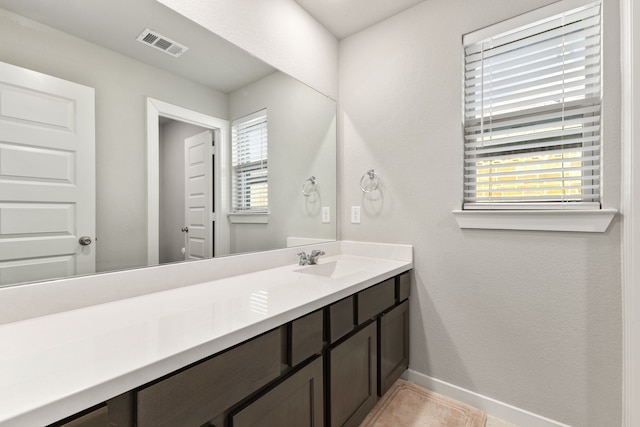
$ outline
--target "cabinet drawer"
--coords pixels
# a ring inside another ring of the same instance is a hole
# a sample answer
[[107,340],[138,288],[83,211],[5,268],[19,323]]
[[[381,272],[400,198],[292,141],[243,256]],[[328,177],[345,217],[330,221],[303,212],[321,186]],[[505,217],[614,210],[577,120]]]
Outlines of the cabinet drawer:
[[318,310],[291,322],[289,337],[288,364],[292,367],[312,356],[321,353],[323,345],[323,325],[324,323],[323,310]]
[[127,392],[111,399],[100,406],[86,410],[49,425],[48,427],[134,427],[133,412],[133,392]]
[[395,278],[391,278],[381,283],[357,293],[357,324],[359,325],[372,318],[395,304]]
[[323,357],[318,357],[303,368],[230,416],[231,427],[269,426],[324,427],[323,364]]
[[281,357],[281,336],[279,330],[274,330],[254,339],[149,386],[137,392],[137,427],[150,427],[201,426],[211,420],[223,411],[279,376]]
[[328,339],[331,344],[354,329],[354,298],[351,296],[328,306]]
[[405,272],[398,276],[397,277],[397,302],[401,302],[405,300],[409,297],[410,293],[410,272]]
[[103,406],[99,408],[71,420],[63,422],[56,423],[48,427],[108,427],[108,411],[107,406]]

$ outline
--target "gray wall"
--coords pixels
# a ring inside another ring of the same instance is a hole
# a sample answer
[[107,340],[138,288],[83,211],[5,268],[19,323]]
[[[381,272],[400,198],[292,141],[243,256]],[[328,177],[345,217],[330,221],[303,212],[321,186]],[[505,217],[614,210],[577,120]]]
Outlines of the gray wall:
[[[332,240],[336,238],[336,170],[335,151],[336,117],[335,102],[289,76],[280,72],[276,72],[229,95],[231,121],[267,107],[268,121],[269,216],[268,224],[231,224],[231,251],[235,253],[286,247],[286,237],[306,237]],[[312,175],[317,178],[318,194],[306,199],[301,192],[303,182]],[[321,206],[331,207],[332,219],[331,224],[322,224],[321,219]]]
[[[534,232],[459,231],[450,212],[460,206],[462,148],[460,126],[460,35],[553,1],[547,0],[431,0],[340,43],[339,168],[341,238],[414,244],[416,266],[412,305],[412,369],[544,416],[575,425],[609,426],[620,425],[621,377],[620,248],[619,225],[616,221],[606,233],[595,235]],[[233,2],[201,1],[201,6],[224,7],[223,13],[202,14],[194,2],[162,0],[210,21],[204,25],[261,57],[334,96],[337,83],[336,41],[298,15],[269,13],[257,6],[298,7],[293,0]],[[606,0],[605,91],[605,206],[619,207],[618,89],[616,0]],[[83,73],[95,58],[84,45],[85,55],[69,55],[47,61],[48,74],[64,69],[61,77],[93,85]],[[357,185],[361,174],[374,166],[383,179],[382,199],[365,201]],[[39,66],[40,59],[26,53],[20,37],[11,45],[0,45],[0,61],[8,54],[28,67]],[[211,98],[192,86],[183,95],[208,107],[203,112],[226,118],[217,108],[220,94]],[[350,205],[363,205],[363,224],[350,225],[348,211]],[[50,56],[57,39],[37,52]],[[425,188],[422,177],[438,179],[433,187]],[[273,16],[286,16],[288,26],[274,23]],[[133,199],[136,191],[124,189],[128,194],[113,198]],[[1,38],[11,23],[0,21]],[[129,162],[121,156],[111,155],[111,162]],[[299,29],[306,29],[311,35],[301,41]],[[323,40],[321,49],[314,42],[313,33]],[[288,39],[288,46],[273,41],[283,36]],[[245,12],[255,13],[249,24],[244,17]],[[110,177],[99,171],[99,184]],[[117,231],[113,220],[105,231]],[[130,159],[140,168],[144,169],[139,160]],[[99,198],[99,206],[111,201]]]
[[97,272],[147,265],[147,256],[146,109],[146,98],[151,97],[224,119],[227,119],[228,99],[226,95],[77,38],[10,13],[0,10],[0,39],[12,41],[0,45],[0,61],[31,69],[95,88],[96,106],[96,184],[97,221],[96,264]]
[[[616,219],[605,234],[459,230],[450,211],[461,208],[462,171],[461,94],[461,38],[464,34],[549,3],[551,0],[430,0],[340,42],[339,173],[342,239],[415,244],[415,277],[411,307],[411,370],[561,422],[578,426],[613,426],[621,424],[621,329],[620,222]],[[604,14],[604,207],[619,208],[620,191],[619,34],[617,0],[606,0]],[[376,201],[365,198],[357,185],[362,174],[373,166],[384,181],[383,193]],[[350,225],[348,212],[351,205],[362,205],[362,224]]]

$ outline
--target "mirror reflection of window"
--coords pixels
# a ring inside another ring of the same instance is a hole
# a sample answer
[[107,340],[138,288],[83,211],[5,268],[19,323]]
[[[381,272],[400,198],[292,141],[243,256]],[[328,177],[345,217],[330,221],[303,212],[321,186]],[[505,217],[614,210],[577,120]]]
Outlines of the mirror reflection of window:
[[234,121],[232,127],[232,210],[236,213],[268,213],[268,133],[267,110],[264,109]]

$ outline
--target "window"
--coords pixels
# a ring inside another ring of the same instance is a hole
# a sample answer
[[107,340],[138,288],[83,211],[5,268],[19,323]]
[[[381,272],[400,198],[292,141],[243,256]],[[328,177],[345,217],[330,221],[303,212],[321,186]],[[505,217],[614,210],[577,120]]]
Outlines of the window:
[[544,209],[563,208],[600,209],[600,163],[601,67],[600,58],[601,47],[600,2],[523,25],[520,18],[516,29],[507,29],[510,23],[506,22],[464,36],[464,209]]
[[232,122],[232,209],[234,213],[268,213],[268,191],[267,144],[268,140],[267,123],[267,113],[265,109]]

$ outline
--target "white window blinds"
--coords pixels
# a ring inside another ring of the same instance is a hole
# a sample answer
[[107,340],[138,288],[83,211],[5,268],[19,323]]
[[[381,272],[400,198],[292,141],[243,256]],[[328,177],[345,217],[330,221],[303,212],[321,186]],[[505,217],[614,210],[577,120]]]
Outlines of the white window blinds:
[[601,47],[600,2],[590,5],[480,40],[474,32],[463,39],[465,64],[464,79],[464,209],[577,207],[584,208],[600,208],[600,173]]
[[268,211],[268,180],[267,155],[268,141],[267,110],[265,109],[234,121],[232,125],[232,211],[238,213],[242,212],[249,213],[262,213]]

